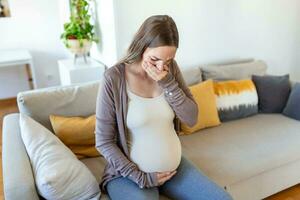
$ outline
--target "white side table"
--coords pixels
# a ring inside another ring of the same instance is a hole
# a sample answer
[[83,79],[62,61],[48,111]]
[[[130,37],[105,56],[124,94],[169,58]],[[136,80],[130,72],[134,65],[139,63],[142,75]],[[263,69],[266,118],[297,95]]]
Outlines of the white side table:
[[31,89],[37,88],[35,74],[33,67],[32,57],[28,50],[0,50],[0,69],[5,67],[18,66],[25,66],[26,70],[26,72],[30,88]]
[[75,65],[74,60],[73,58],[71,59],[58,60],[60,78],[61,82],[61,85],[67,85],[92,81],[101,80],[103,75],[103,74],[107,68],[104,64],[94,59],[90,58],[87,59],[88,62],[86,63],[81,59],[77,59]]

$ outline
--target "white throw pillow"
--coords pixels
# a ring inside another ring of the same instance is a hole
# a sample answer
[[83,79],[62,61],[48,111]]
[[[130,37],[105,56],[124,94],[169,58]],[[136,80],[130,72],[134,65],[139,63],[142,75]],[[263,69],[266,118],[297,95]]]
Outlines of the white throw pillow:
[[40,195],[47,199],[64,200],[73,200],[100,199],[101,192],[98,184],[95,178],[86,166],[80,161],[77,158],[54,134],[29,116],[20,113],[20,121],[21,135],[28,154],[29,155],[34,175],[37,188]]

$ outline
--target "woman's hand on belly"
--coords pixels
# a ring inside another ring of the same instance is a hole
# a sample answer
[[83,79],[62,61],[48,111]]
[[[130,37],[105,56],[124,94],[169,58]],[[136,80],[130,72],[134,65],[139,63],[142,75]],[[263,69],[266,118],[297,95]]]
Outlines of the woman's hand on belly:
[[174,171],[158,172],[156,172],[156,174],[159,186],[162,185],[173,176],[175,175],[177,171],[175,169]]

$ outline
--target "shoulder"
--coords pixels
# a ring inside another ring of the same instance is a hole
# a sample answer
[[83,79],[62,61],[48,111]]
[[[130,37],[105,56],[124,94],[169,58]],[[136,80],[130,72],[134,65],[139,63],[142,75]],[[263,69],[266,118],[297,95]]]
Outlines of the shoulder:
[[123,64],[117,64],[105,70],[104,75],[104,80],[106,81],[119,82],[117,81],[121,80],[122,76],[122,67],[124,67]]

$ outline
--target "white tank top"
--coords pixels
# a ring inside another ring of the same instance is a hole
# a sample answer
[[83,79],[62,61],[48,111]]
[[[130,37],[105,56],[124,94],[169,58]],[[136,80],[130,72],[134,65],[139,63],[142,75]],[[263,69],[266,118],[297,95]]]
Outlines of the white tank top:
[[126,85],[128,97],[127,125],[129,134],[127,142],[129,149],[131,160],[138,165],[139,169],[145,172],[159,172],[175,170],[179,166],[181,158],[181,144],[174,128],[173,121],[175,114],[171,107],[165,99],[163,93],[156,97],[152,98],[148,98],[139,96],[130,91],[127,81],[126,80]]

